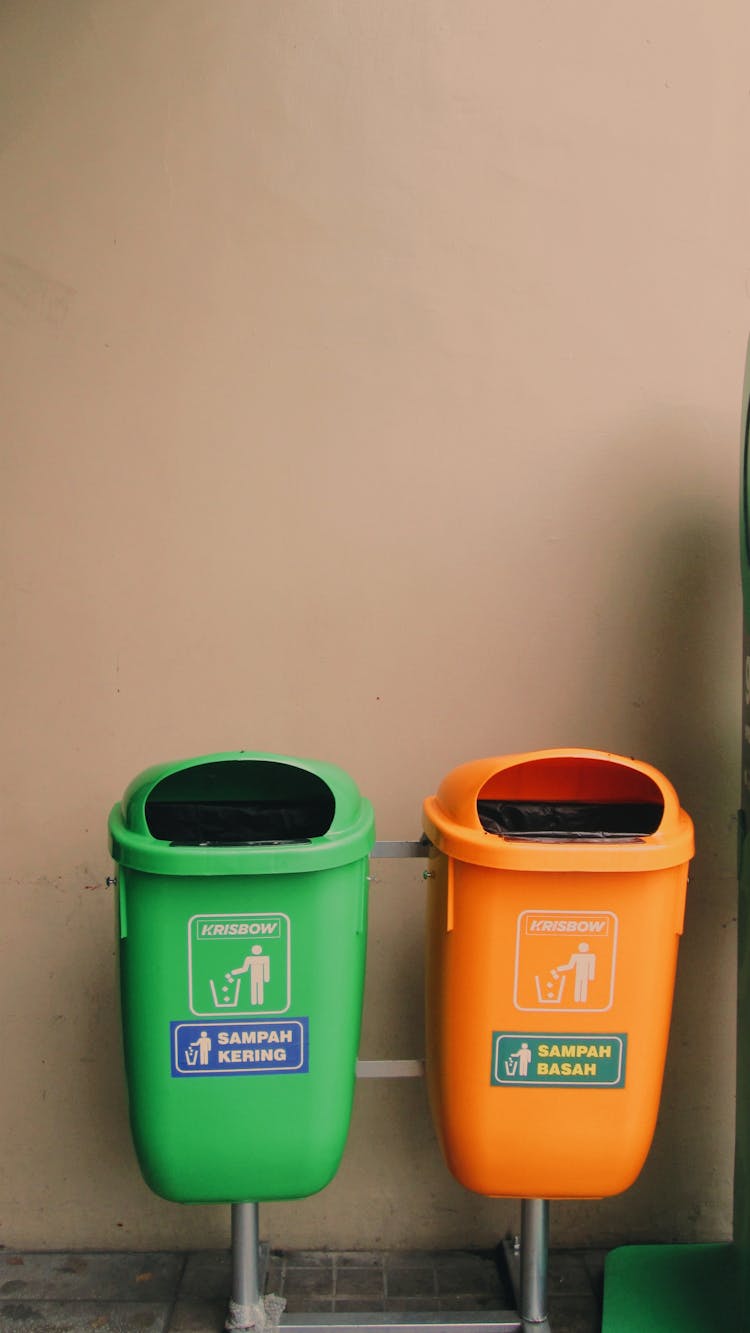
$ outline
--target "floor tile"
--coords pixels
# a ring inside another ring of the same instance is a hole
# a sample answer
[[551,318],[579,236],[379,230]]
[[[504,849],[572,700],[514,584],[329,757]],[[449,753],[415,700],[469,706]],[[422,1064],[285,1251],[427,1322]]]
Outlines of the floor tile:
[[325,1267],[332,1268],[333,1262],[333,1256],[331,1251],[298,1250],[285,1252],[286,1268],[297,1267]]
[[582,1251],[584,1261],[594,1293],[599,1303],[603,1302],[604,1280],[604,1268],[608,1251],[598,1250]]
[[382,1268],[384,1264],[384,1252],[380,1251],[339,1251],[335,1253],[337,1271],[343,1268],[370,1268],[377,1267]]
[[169,1306],[161,1303],[92,1301],[75,1299],[71,1301],[48,1300],[38,1301],[7,1301],[0,1305],[0,1329],[5,1333],[165,1333]]
[[[592,1293],[576,1295],[551,1297],[549,1304],[549,1317],[552,1333],[596,1333],[601,1327],[601,1313],[598,1303]],[[645,1328],[641,1333],[649,1333]]]
[[[178,1290],[181,1297],[210,1301],[223,1297],[228,1301],[231,1294],[232,1278],[232,1256],[229,1250],[196,1251],[186,1257],[184,1269]],[[263,1290],[277,1291],[281,1278],[283,1259],[275,1255],[269,1258],[268,1246],[263,1244],[260,1251],[258,1278]]]
[[[231,1293],[232,1257],[228,1250],[181,1253],[14,1253],[0,1250],[0,1333],[222,1333]],[[396,1316],[439,1311],[458,1317],[463,1310],[508,1310],[513,1306],[494,1261],[494,1251],[276,1251],[269,1257],[265,1246],[266,1290],[282,1291],[290,1314],[358,1314],[385,1310]],[[550,1325],[554,1333],[600,1333],[604,1251],[552,1251],[549,1262]]]
[[572,1294],[589,1293],[591,1289],[591,1280],[581,1251],[554,1251],[549,1254],[548,1267],[548,1287],[550,1294],[557,1292]]
[[385,1298],[385,1311],[396,1313],[400,1311],[406,1314],[417,1312],[435,1312],[438,1308],[438,1302],[436,1297],[414,1296],[403,1296],[396,1298]]
[[439,1299],[439,1308],[443,1311],[496,1310],[502,1308],[503,1303],[497,1294],[473,1294],[463,1293],[465,1294],[442,1295]]
[[436,1298],[437,1294],[437,1280],[434,1266],[404,1267],[387,1268],[385,1276],[387,1296],[392,1299],[401,1296],[416,1296]]
[[337,1299],[341,1296],[376,1296],[381,1299],[385,1296],[384,1283],[384,1275],[382,1266],[363,1268],[337,1268],[335,1280],[335,1295]]
[[17,1254],[4,1252],[0,1256],[0,1302],[9,1299],[38,1300],[42,1299],[69,1300],[139,1301],[152,1303],[171,1299],[184,1265],[183,1255],[160,1252],[138,1253],[62,1253],[54,1252]]
[[291,1314],[327,1312],[333,1312],[333,1297],[294,1295],[287,1298],[286,1311]]
[[228,1301],[231,1294],[232,1274],[232,1257],[230,1252],[225,1250],[195,1252],[188,1255],[179,1286],[179,1298],[193,1298],[205,1301],[209,1301],[223,1297]]
[[501,1283],[495,1264],[491,1261],[470,1256],[459,1259],[453,1258],[445,1262],[438,1254],[435,1264],[439,1295],[477,1294],[497,1292],[501,1291]]
[[268,1293],[278,1293],[281,1288],[284,1268],[283,1261],[276,1257],[272,1257],[267,1267],[265,1276],[264,1291]]
[[456,1255],[455,1251],[445,1252],[422,1250],[389,1250],[384,1252],[384,1265],[388,1271],[406,1267],[410,1268],[433,1267],[437,1259],[441,1257],[447,1260]]
[[222,1333],[228,1311],[228,1300],[202,1300],[188,1297],[178,1299],[168,1326],[169,1333]]
[[283,1276],[283,1289],[281,1294],[287,1297],[291,1296],[298,1297],[303,1295],[316,1296],[333,1296],[333,1272],[332,1263],[325,1267],[287,1267]]
[[352,1313],[359,1314],[371,1312],[382,1312],[384,1308],[384,1298],[382,1292],[377,1296],[350,1296],[336,1297],[334,1303],[334,1309],[336,1313]]

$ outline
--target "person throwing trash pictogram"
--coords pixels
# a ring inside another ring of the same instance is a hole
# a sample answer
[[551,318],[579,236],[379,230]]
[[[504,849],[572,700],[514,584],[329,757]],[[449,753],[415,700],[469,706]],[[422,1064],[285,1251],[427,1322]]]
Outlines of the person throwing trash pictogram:
[[[201,1066],[206,1066],[209,1062],[209,1056],[212,1046],[212,1041],[205,1028],[196,1040],[189,1043],[187,1054],[187,1061],[189,1065],[194,1065],[197,1055]],[[195,1047],[195,1055],[191,1056],[191,1052]]]
[[517,1072],[520,1077],[527,1077],[532,1059],[532,1053],[527,1042],[523,1041],[518,1051],[512,1053],[505,1062],[506,1073],[510,1076],[515,1076]]
[[596,955],[590,952],[590,945],[583,940],[567,963],[552,969],[552,977],[556,979],[560,973],[574,971],[574,996],[575,1002],[585,1004],[588,999],[588,985],[596,978]]
[[251,952],[245,959],[242,965],[226,974],[227,981],[249,972],[250,992],[250,1004],[256,1006],[262,1006],[264,999],[264,988],[270,981],[270,959],[268,955],[263,954],[261,945],[257,944],[252,946]]

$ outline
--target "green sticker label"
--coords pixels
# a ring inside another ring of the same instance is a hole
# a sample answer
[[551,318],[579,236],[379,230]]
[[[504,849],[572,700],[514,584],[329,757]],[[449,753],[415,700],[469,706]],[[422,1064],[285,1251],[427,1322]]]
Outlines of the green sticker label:
[[494,1032],[492,1045],[491,1085],[496,1086],[600,1087],[621,1088],[625,1086],[627,1034],[540,1033]]
[[285,1013],[290,1006],[291,970],[291,928],[288,916],[282,913],[254,914],[205,914],[192,917],[188,923],[188,978],[190,1011],[196,1015],[216,1017],[222,1013],[231,1016]]

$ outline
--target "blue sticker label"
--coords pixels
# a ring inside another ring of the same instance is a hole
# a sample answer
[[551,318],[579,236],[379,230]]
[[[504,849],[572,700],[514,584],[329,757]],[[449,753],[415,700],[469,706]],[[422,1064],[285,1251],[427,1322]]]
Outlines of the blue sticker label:
[[280,1074],[307,1073],[309,1069],[309,1018],[229,1023],[172,1022],[170,1026],[171,1042],[171,1071],[173,1077],[191,1077],[256,1074]]

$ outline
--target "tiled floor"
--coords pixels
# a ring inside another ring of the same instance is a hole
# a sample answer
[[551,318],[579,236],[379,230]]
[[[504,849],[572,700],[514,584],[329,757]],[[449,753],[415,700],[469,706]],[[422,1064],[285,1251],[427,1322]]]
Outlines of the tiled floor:
[[[85,1253],[14,1253],[0,1252],[0,1331],[6,1333],[218,1333],[223,1327],[231,1285],[231,1261],[229,1252],[123,1254]],[[287,1312],[444,1311],[513,1309],[513,1303],[494,1253],[477,1251],[343,1252],[271,1252],[265,1289],[285,1297]],[[548,1279],[551,1333],[599,1333],[601,1318],[601,1288],[604,1253],[591,1251],[558,1251],[551,1254]]]

